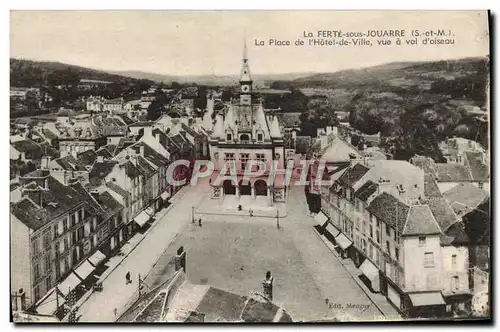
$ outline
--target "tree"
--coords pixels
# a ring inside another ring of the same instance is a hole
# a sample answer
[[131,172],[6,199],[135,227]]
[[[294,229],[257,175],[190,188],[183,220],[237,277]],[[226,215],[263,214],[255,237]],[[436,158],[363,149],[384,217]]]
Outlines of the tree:
[[149,106],[147,110],[147,119],[150,121],[154,121],[160,117],[162,113],[163,111],[164,113],[165,109],[163,105],[160,101],[156,100],[149,105]]

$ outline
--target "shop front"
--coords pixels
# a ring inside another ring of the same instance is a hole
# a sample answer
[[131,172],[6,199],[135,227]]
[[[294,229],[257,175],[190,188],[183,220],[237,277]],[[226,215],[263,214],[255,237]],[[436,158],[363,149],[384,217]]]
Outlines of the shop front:
[[338,250],[342,258],[344,259],[348,257],[348,250],[351,245],[352,245],[352,241],[347,238],[344,233],[340,233],[336,238],[335,236],[335,241],[337,245]]
[[372,291],[377,293],[380,292],[380,280],[379,271],[377,267],[368,259],[365,259],[359,268],[363,275],[365,280],[368,282],[370,287]]
[[412,293],[408,294],[411,303],[411,307],[409,309],[409,316],[413,318],[431,318],[442,317],[446,316],[446,303],[441,293],[442,292],[425,292],[421,293]]

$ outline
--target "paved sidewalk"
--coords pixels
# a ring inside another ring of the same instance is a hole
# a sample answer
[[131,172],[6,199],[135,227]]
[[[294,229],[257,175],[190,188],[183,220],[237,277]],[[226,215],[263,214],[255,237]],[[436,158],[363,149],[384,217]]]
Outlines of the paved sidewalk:
[[344,259],[340,257],[340,256],[334,248],[332,244],[322,235],[318,233],[316,229],[312,228],[318,236],[325,244],[348,272],[365,293],[372,301],[388,320],[401,320],[402,318],[398,311],[392,306],[382,294],[378,293],[373,293],[359,277],[362,273],[355,265],[353,261],[348,258]]
[[[156,263],[160,256],[182,230],[191,220],[190,214],[185,212],[190,209],[191,204],[196,204],[204,195],[202,187],[184,187],[170,200],[177,203],[172,204],[164,214],[158,216],[156,221],[144,235],[142,240],[130,250],[108,275],[103,281],[103,291],[92,293],[88,298],[79,308],[77,316],[81,315],[80,322],[114,322],[121,314],[125,310],[125,306],[138,288],[138,275],[146,276]],[[125,285],[125,275],[129,270],[131,272],[133,283]]]

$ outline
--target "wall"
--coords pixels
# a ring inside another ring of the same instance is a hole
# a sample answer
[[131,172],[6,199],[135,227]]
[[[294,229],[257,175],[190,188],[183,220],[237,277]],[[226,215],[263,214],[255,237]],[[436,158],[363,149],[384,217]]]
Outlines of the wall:
[[11,293],[18,292],[21,288],[26,292],[27,302],[31,303],[30,300],[34,297],[31,286],[30,247],[30,231],[28,227],[11,214],[11,261],[10,259],[11,265]]
[[[420,245],[418,237],[402,237],[404,255],[405,277],[404,275],[406,289],[405,290],[409,292],[412,291],[441,290],[442,286],[441,280],[442,266],[443,263],[440,244],[440,238],[436,235],[426,236],[425,245]],[[426,252],[430,252],[434,253],[434,267],[424,267],[424,256]]]
[[[459,289],[454,293],[463,293],[469,291],[469,252],[467,247],[444,246],[442,249],[443,264],[442,285],[443,292],[453,294],[452,287],[452,276],[459,276]],[[452,255],[456,255],[456,264],[452,265]]]

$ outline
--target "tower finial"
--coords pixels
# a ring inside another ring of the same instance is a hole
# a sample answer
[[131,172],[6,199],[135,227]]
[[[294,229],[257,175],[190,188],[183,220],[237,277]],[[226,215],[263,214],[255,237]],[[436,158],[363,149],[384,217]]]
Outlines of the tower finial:
[[246,31],[245,29],[244,38],[244,42],[243,57],[243,61],[246,63],[248,59],[247,51],[246,36]]

